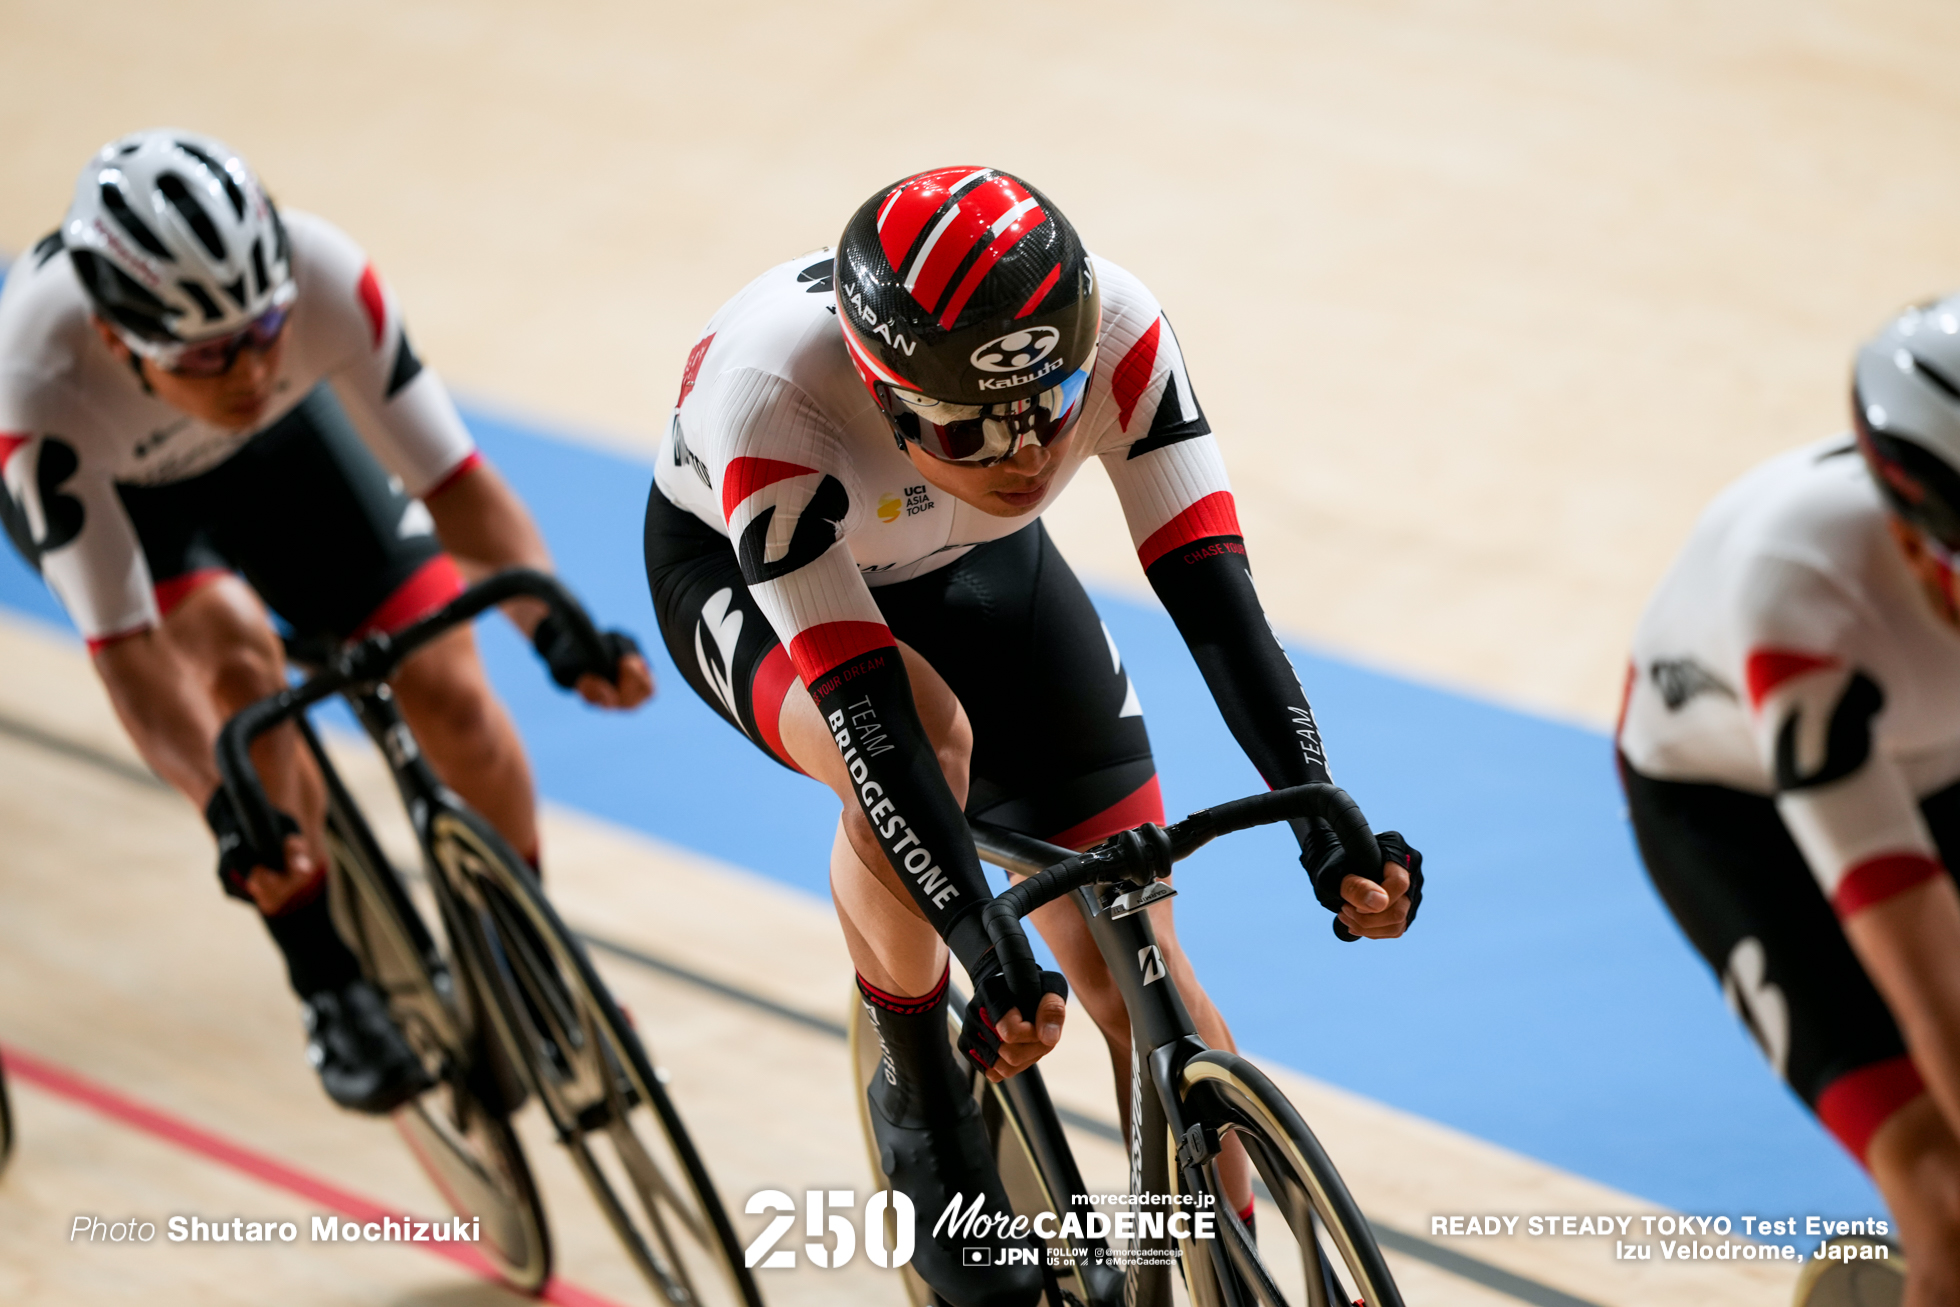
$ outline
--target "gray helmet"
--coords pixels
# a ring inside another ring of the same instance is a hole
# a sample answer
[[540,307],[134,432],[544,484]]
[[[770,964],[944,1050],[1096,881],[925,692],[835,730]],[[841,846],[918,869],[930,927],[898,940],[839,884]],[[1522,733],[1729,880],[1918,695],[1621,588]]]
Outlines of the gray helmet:
[[290,303],[294,294],[285,230],[253,171],[233,150],[211,137],[170,129],[154,129],[128,135],[104,147],[81,172],[62,231],[63,243],[98,313],[118,327],[134,347],[218,338],[241,330],[270,309]]
[[1859,447],[1888,504],[1897,513],[1953,551],[1960,551],[1960,294],[1907,309],[1860,349],[1854,367],[1853,414]]

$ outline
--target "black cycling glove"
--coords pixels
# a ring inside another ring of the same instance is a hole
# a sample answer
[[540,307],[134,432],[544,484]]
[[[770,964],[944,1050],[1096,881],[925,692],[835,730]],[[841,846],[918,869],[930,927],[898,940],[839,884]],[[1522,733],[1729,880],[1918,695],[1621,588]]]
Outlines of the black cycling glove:
[[596,665],[588,658],[581,642],[576,637],[570,623],[554,610],[539,622],[532,635],[533,647],[546,663],[553,680],[562,688],[575,688],[579,679],[586,674],[595,675],[616,686],[623,657],[642,652],[633,636],[622,631],[614,630],[599,632],[599,641],[605,652],[606,662]]
[[[1350,869],[1346,864],[1346,853],[1331,826],[1316,818],[1312,823],[1300,857],[1301,864],[1308,874],[1317,900],[1331,912],[1338,914],[1347,903],[1341,893],[1342,882],[1348,874],[1356,874],[1380,884],[1381,868]],[[1384,858],[1404,867],[1411,877],[1408,893],[1409,910],[1405,925],[1412,925],[1421,902],[1423,889],[1422,854],[1414,848],[1396,831],[1382,831],[1375,836]],[[1346,943],[1359,939],[1336,918],[1333,924],[1335,935]]]
[[[1019,1006],[993,953],[989,951],[982,962],[982,978],[975,981],[975,992],[965,1011],[958,1045],[961,1052],[984,1069],[992,1069],[997,1061],[1002,1042],[997,1029],[997,1019]],[[1068,991],[1067,981],[1059,972],[1043,970],[1041,974],[1041,995],[1055,993],[1066,999]],[[1029,1022],[1035,1019],[1034,1012],[1025,1010],[1021,1013]]]
[[220,785],[207,806],[204,816],[218,843],[218,877],[228,895],[256,904],[245,883],[253,869],[263,867],[276,871],[285,871],[284,843],[287,836],[301,833],[299,825],[289,814],[273,808],[278,828],[278,847],[270,851],[255,850],[226,789]]

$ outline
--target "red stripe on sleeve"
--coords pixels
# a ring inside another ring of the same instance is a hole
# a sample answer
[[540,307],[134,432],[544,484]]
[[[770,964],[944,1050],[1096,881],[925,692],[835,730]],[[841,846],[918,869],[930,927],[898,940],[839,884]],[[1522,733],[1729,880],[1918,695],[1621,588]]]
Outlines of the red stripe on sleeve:
[[700,367],[707,351],[715,338],[714,333],[710,333],[699,341],[692,349],[686,361],[678,397],[674,403],[677,408],[683,405],[695,385]]
[[1762,701],[1780,684],[1811,671],[1840,665],[1836,657],[1816,655],[1801,651],[1769,648],[1751,650],[1746,663],[1746,680],[1752,709],[1760,708]]
[[357,287],[357,295],[369,321],[373,348],[380,348],[385,319],[385,303],[382,290],[376,273],[371,263],[364,268]]
[[1016,320],[1033,312],[1059,280],[1061,269],[1058,261],[1027,301],[1015,315]]
[[822,677],[845,662],[861,654],[887,647],[895,648],[895,641],[888,627],[882,622],[843,620],[819,624],[800,633],[789,644],[790,659],[807,687],[814,687]]
[[975,289],[997,262],[1025,236],[1046,221],[1046,214],[1038,206],[1029,210],[1000,233],[974,263],[962,280],[939,318],[940,325],[949,331]]
[[1841,921],[1866,908],[1884,901],[1944,874],[1945,870],[1937,860],[1917,852],[1884,854],[1861,862],[1847,870],[1831,897],[1833,910]]
[[1161,557],[1196,540],[1222,536],[1242,536],[1232,494],[1228,491],[1217,491],[1198,500],[1148,537],[1138,549],[1138,557],[1146,571]]
[[93,655],[114,644],[155,629],[151,623],[144,623],[132,627],[98,636],[87,638],[85,642],[88,652]]
[[739,457],[730,461],[724,473],[722,508],[724,522],[731,518],[736,507],[752,495],[776,482],[796,476],[815,473],[816,469],[780,460],[751,457]]
[[1631,696],[1637,683],[1638,673],[1636,665],[1630,660],[1627,666],[1623,686],[1622,699],[1616,719],[1614,738],[1616,742],[1622,738],[1627,714],[1630,704]]
[[0,432],[0,472],[4,472],[5,467],[16,451],[33,438],[30,434]]
[[1118,404],[1120,426],[1126,431],[1138,402],[1147,388],[1154,365],[1162,320],[1160,315],[1117,364],[1112,377],[1112,390]]
[[781,728],[781,715],[786,695],[798,676],[788,651],[780,644],[775,644],[758,666],[752,682],[750,694],[751,707],[758,730],[770,752],[786,765],[801,772],[783,744]]
[[1864,1166],[1871,1139],[1889,1117],[1925,1091],[1924,1083],[1910,1057],[1903,1055],[1852,1070],[1830,1082],[1818,1096],[1816,1107],[1818,1117],[1844,1147]]
[[482,462],[481,451],[473,450],[441,477],[418,497],[426,501],[439,495],[457,482],[468,472]]

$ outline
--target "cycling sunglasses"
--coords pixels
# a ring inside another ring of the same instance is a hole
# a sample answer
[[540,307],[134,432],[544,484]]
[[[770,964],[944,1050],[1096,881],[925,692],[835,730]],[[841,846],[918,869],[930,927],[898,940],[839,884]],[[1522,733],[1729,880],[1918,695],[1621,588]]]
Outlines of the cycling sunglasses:
[[1013,455],[1028,442],[1043,447],[1062,437],[1078,413],[1095,362],[1093,353],[1083,366],[1060,383],[1028,399],[986,405],[960,404],[940,401],[882,383],[878,386],[880,405],[900,440],[918,444],[928,454],[942,461],[984,468]]
[[280,338],[290,316],[294,287],[288,282],[268,310],[238,332],[211,340],[185,343],[150,341],[118,332],[132,350],[171,374],[194,379],[213,379],[227,374],[241,353],[248,348],[260,352],[270,349]]

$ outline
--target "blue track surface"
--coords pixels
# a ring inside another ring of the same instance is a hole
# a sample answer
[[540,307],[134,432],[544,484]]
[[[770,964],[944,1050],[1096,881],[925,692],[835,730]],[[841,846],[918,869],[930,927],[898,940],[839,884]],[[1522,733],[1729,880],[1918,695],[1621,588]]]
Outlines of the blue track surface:
[[[1180,935],[1245,1047],[1364,1094],[1659,1202],[1696,1213],[1869,1215],[1882,1209],[1862,1175],[1772,1079],[1647,884],[1630,845],[1606,737],[1361,669],[1292,644],[1292,654],[1319,714],[1339,778],[1380,825],[1401,827],[1427,852],[1430,890],[1417,930],[1395,944],[1338,945],[1307,889],[1284,833],[1250,833],[1208,848],[1181,874]],[[650,468],[471,412],[472,429],[538,514],[566,576],[604,620],[636,630],[653,656],[664,691],[651,709],[626,718],[603,715],[561,697],[503,623],[482,625],[490,670],[521,724],[547,796],[820,895],[836,804],[821,788],[772,764],[692,696],[661,650],[643,583],[638,537]],[[1225,730],[1167,617],[1149,607],[1097,596],[1143,699],[1172,816],[1262,787]],[[0,560],[0,605],[67,625],[39,580],[8,549]]]

